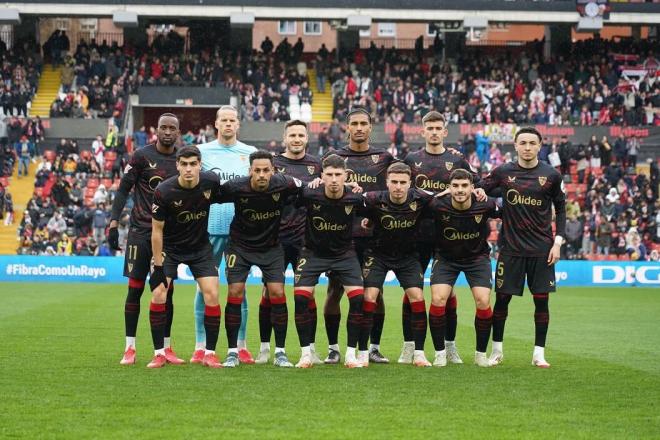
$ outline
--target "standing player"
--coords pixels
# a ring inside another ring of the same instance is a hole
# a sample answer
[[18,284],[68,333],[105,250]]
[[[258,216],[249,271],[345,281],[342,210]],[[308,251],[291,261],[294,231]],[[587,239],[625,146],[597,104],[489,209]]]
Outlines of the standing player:
[[[319,177],[321,168],[320,161],[315,157],[306,153],[308,138],[307,124],[299,120],[292,120],[286,123],[284,131],[284,138],[285,152],[274,157],[275,168],[278,173],[295,177],[305,184]],[[284,253],[284,270],[290,265],[295,269],[299,254],[304,242],[306,211],[304,207],[295,207],[295,200],[283,207],[279,236]],[[271,320],[271,306],[270,301],[264,290],[259,309],[259,323],[261,342],[260,352],[256,360],[256,364],[263,364],[268,362],[270,356]],[[315,303],[312,299],[309,304],[312,326],[310,346],[313,361],[318,364],[322,363],[317,354],[314,346],[316,330],[317,312]]]
[[[345,185],[347,177],[345,160],[338,155],[332,154],[323,160],[322,180],[323,184],[320,188],[305,188],[297,203],[307,209],[305,236],[305,245],[301,252],[295,271],[295,319],[301,347],[302,357],[295,367],[308,368],[313,365],[310,344],[312,321],[309,311],[309,302],[313,300],[314,288],[321,273],[331,271],[346,292],[349,302],[349,312],[347,322],[347,346],[345,365],[350,368],[363,367],[362,363],[358,361],[355,351],[358,343],[363,307],[363,289],[359,263],[352,240],[356,212],[363,204],[363,197],[354,193]],[[366,344],[360,347],[360,351],[366,351]]]
[[[338,150],[332,150],[328,153],[337,154],[345,160],[348,177],[347,182],[359,184],[365,191],[381,191],[386,189],[386,170],[394,160],[393,156],[385,150],[375,149],[369,146],[369,139],[372,128],[371,116],[365,108],[356,107],[347,115],[347,121],[350,144]],[[334,364],[341,362],[338,344],[338,334],[341,315],[339,303],[344,290],[336,278],[330,276],[324,313],[325,323],[329,346],[329,353],[325,363]],[[369,358],[372,363],[389,363],[388,359],[381,354],[379,345],[383,329],[385,310],[381,292],[376,310],[373,316],[373,324],[370,337]],[[360,226],[361,218],[356,217],[356,224],[353,229],[355,249],[361,265],[363,261],[363,254],[370,239],[370,231],[363,230]]]
[[490,230],[488,218],[500,218],[500,210],[492,198],[483,202],[477,201],[476,196],[472,195],[474,188],[472,174],[465,169],[458,169],[451,172],[449,189],[451,195],[434,199],[429,206],[429,212],[433,215],[436,232],[436,250],[431,278],[432,303],[430,309],[430,329],[436,352],[433,366],[444,367],[448,361],[445,346],[446,316],[445,311],[447,301],[460,272],[464,273],[472,291],[476,305],[476,312],[474,324],[476,333],[476,344],[475,363],[482,367],[488,367],[492,365],[487,357],[486,352],[492,324],[492,311],[490,305],[491,276],[490,249],[487,240]]
[[238,331],[241,324],[241,315],[240,306],[243,301],[246,280],[253,264],[261,269],[271,305],[270,316],[276,342],[274,365],[282,367],[292,367],[285,353],[285,344],[288,320],[288,313],[284,288],[284,253],[279,241],[279,233],[282,213],[288,198],[297,196],[302,185],[298,179],[280,174],[274,175],[273,157],[268,151],[259,150],[249,155],[250,167],[249,176],[230,180],[222,185],[220,201],[225,202],[234,202],[235,214],[230,227],[230,239],[225,253],[226,273],[228,285],[228,293],[225,324],[227,333],[229,351],[224,366],[235,367],[239,365],[237,343]]
[[[548,295],[556,290],[554,265],[559,259],[566,223],[565,198],[562,175],[548,164],[539,161],[538,156],[542,141],[541,134],[533,127],[523,127],[515,133],[514,142],[518,158],[517,162],[507,163],[493,170],[482,182],[483,189],[487,192],[500,188],[503,200],[502,215],[502,231],[499,241],[500,252],[496,268],[496,298],[493,317],[493,346],[490,360],[499,364],[503,358],[503,337],[508,308],[512,295],[522,296],[526,277],[535,305],[535,344],[531,364],[546,369],[551,365],[545,360],[544,351],[549,320]],[[556,236],[552,232],[553,205],[555,209]]]
[[[149,144],[135,151],[126,167],[113,203],[108,236],[108,243],[112,249],[119,250],[118,235],[118,220],[126,204],[130,191],[134,188],[134,205],[132,209],[124,265],[124,276],[129,278],[128,285],[128,292],[125,303],[125,329],[126,341],[125,352],[120,365],[131,365],[135,363],[135,341],[140,309],[140,301],[144,288],[146,276],[149,272],[152,258],[151,238],[152,218],[151,209],[154,189],[165,179],[176,174],[176,142],[179,136],[179,122],[175,115],[166,112],[159,117],[156,144]],[[171,347],[170,337],[173,315],[173,284],[170,284],[167,292],[166,305],[166,323],[164,333],[165,357],[169,363],[180,364],[184,362],[176,356]]]
[[[237,140],[239,125],[238,111],[231,105],[223,105],[216,113],[215,127],[218,132],[218,139],[198,146],[202,154],[202,169],[206,171],[214,171],[220,178],[221,182],[247,175],[249,168],[248,156],[257,149]],[[234,204],[212,205],[209,217],[209,234],[215,260],[219,267],[229,238],[229,229],[234,213]],[[195,301],[195,316],[196,346],[191,362],[200,363],[204,353],[205,340],[203,323],[204,315],[204,303],[202,295],[198,289]],[[255,363],[246,345],[246,328],[248,315],[247,300],[247,295],[243,295],[244,301],[241,306],[242,319],[238,337],[239,358],[241,363]]]
[[[475,182],[479,181],[479,176],[471,167],[463,156],[450,149],[445,148],[444,141],[448,133],[444,116],[440,112],[432,111],[425,115],[422,121],[423,129],[421,133],[427,143],[424,148],[407,155],[404,162],[412,168],[413,187],[437,193],[443,192],[449,188],[449,178],[452,171],[458,169],[464,169],[470,171]],[[425,272],[432,258],[436,241],[434,236],[435,232],[432,220],[424,218],[421,222],[417,237],[417,246],[423,271]],[[446,339],[447,355],[450,362],[460,364],[462,362],[455,345],[455,339],[457,327],[457,300],[453,292],[446,306],[447,324]],[[414,343],[412,338],[411,321],[411,307],[407,298],[404,294],[402,312],[402,323],[404,338],[403,348],[398,363],[412,363]]]
[[[416,234],[421,214],[425,208],[433,199],[432,193],[417,189],[411,189],[411,171],[409,166],[403,163],[394,163],[387,169],[387,183],[388,191],[371,192],[365,193],[365,201],[367,224],[373,225],[373,237],[365,253],[362,267],[365,287],[362,332],[361,337],[366,345],[370,334],[372,317],[379,291],[384,283],[387,272],[393,270],[408,300],[412,310],[411,325],[414,343],[413,363],[417,366],[424,367],[431,366],[424,354],[424,345],[427,329],[427,318],[423,292],[424,276],[416,250],[415,241],[410,239]],[[358,361],[368,365],[367,352],[359,352]]]
[[205,354],[202,361],[204,365],[213,368],[223,367],[214,353],[218,337],[221,311],[218,302],[218,269],[215,263],[207,231],[208,215],[211,204],[217,199],[220,186],[218,176],[211,172],[201,172],[201,154],[198,148],[193,146],[186,146],[178,150],[176,155],[178,176],[173,176],[159,184],[154,193],[152,212],[152,248],[154,259],[154,267],[149,281],[153,296],[150,308],[150,321],[155,354],[153,360],[148,364],[148,368],[161,368],[166,362],[163,337],[166,318],[165,303],[167,288],[176,277],[179,263],[188,265],[203,294],[205,303],[204,322],[206,337]]

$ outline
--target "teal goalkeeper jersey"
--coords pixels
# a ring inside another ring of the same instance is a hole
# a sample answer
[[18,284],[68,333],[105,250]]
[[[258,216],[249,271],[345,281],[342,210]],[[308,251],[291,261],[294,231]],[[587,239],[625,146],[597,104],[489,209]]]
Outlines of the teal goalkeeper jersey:
[[[222,145],[216,140],[211,142],[199,145],[198,146],[202,154],[202,171],[212,171],[219,175],[222,183],[235,178],[248,175],[249,169],[249,155],[256,150],[256,148],[238,141],[233,145],[228,146]],[[234,216],[234,205],[231,203],[215,204],[211,205],[209,214],[208,231],[210,235],[229,235],[229,230],[231,222]]]

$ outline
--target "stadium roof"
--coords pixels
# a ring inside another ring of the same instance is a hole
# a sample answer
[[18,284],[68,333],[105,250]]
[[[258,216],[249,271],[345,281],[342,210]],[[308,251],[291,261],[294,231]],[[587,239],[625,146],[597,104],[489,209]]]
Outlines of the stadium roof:
[[[548,0],[544,1],[522,0],[338,0],[311,5],[308,0],[192,0],[161,0],[156,2],[147,0],[29,0],[18,3],[5,3],[6,7],[15,8],[24,14],[79,16],[109,16],[117,10],[127,10],[148,18],[165,17],[216,18],[229,17],[232,13],[241,12],[253,13],[257,19],[315,19],[319,20],[344,19],[350,15],[366,15],[377,21],[420,21],[461,20],[468,16],[486,16],[491,22],[574,23],[579,20],[574,0]],[[660,24],[660,6],[656,3],[611,3],[612,13],[606,23],[619,24]]]

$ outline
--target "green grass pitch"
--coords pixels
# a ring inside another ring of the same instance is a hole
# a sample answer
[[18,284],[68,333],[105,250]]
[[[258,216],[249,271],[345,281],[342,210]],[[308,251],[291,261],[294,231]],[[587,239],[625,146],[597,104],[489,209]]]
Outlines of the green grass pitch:
[[[170,366],[152,372],[145,367],[152,353],[148,322],[148,293],[144,293],[138,338],[138,365],[122,368],[118,363],[123,350],[123,304],[126,288],[122,285],[0,283],[0,438],[252,438],[256,439],[277,438],[388,438],[660,438],[660,289],[625,288],[595,289],[562,288],[550,298],[551,320],[546,356],[553,368],[544,371],[530,366],[533,341],[533,307],[530,295],[512,300],[505,338],[505,364],[491,369],[481,369],[471,364],[474,351],[473,300],[466,289],[459,290],[459,324],[457,344],[466,365],[421,369],[406,365],[372,365],[369,369],[349,370],[341,366],[322,366],[307,370],[248,365],[234,369],[210,370],[196,365]],[[189,359],[193,346],[193,287],[180,285],[175,294],[174,347],[180,356]],[[400,289],[386,289],[387,316],[381,349],[395,362],[401,346],[400,313]],[[257,314],[258,292],[254,287],[249,290],[250,310],[248,341],[253,354],[258,348]],[[299,355],[291,301],[287,352],[295,363]],[[321,314],[316,345],[324,356],[326,341]],[[223,321],[218,352],[225,356],[226,342]],[[430,334],[427,338],[427,357],[433,354]],[[339,342],[345,347],[344,321]]]

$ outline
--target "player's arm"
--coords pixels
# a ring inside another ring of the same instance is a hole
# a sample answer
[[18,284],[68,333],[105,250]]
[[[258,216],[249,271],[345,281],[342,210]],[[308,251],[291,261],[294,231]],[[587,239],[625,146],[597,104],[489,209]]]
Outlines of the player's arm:
[[501,177],[500,167],[498,167],[493,170],[484,178],[479,181],[479,187],[488,195],[494,197],[500,197],[501,193],[500,189]]
[[560,260],[560,248],[564,241],[566,226],[566,201],[563,182],[561,175],[557,175],[553,183],[551,190],[552,200],[555,210],[555,215],[556,233],[554,243],[548,256],[548,264],[551,265]]
[[131,190],[135,185],[138,179],[142,169],[141,153],[135,152],[131,158],[128,165],[126,166],[117,191],[111,207],[111,215],[108,234],[108,243],[111,249],[115,250],[119,250],[118,237],[118,221],[125,206]]
[[490,211],[489,212],[488,217],[494,219],[501,219],[502,215],[502,209],[500,205],[493,199],[489,199],[489,203],[493,203]]
[[152,232],[151,236],[152,252],[154,264],[153,271],[150,277],[150,287],[153,292],[160,284],[166,284],[166,278],[163,269],[163,234],[165,218],[165,206],[160,196],[160,191],[156,187],[152,208]]
[[213,203],[220,203],[218,204],[227,203],[231,203],[235,201],[236,197],[236,187],[234,183],[234,178],[220,185]]
[[363,203],[357,206],[357,211],[356,215],[359,217],[364,217],[361,221],[361,227],[365,229],[370,229],[373,225],[373,219],[376,215],[373,208],[374,204],[374,197],[373,193],[368,192],[363,194]]

